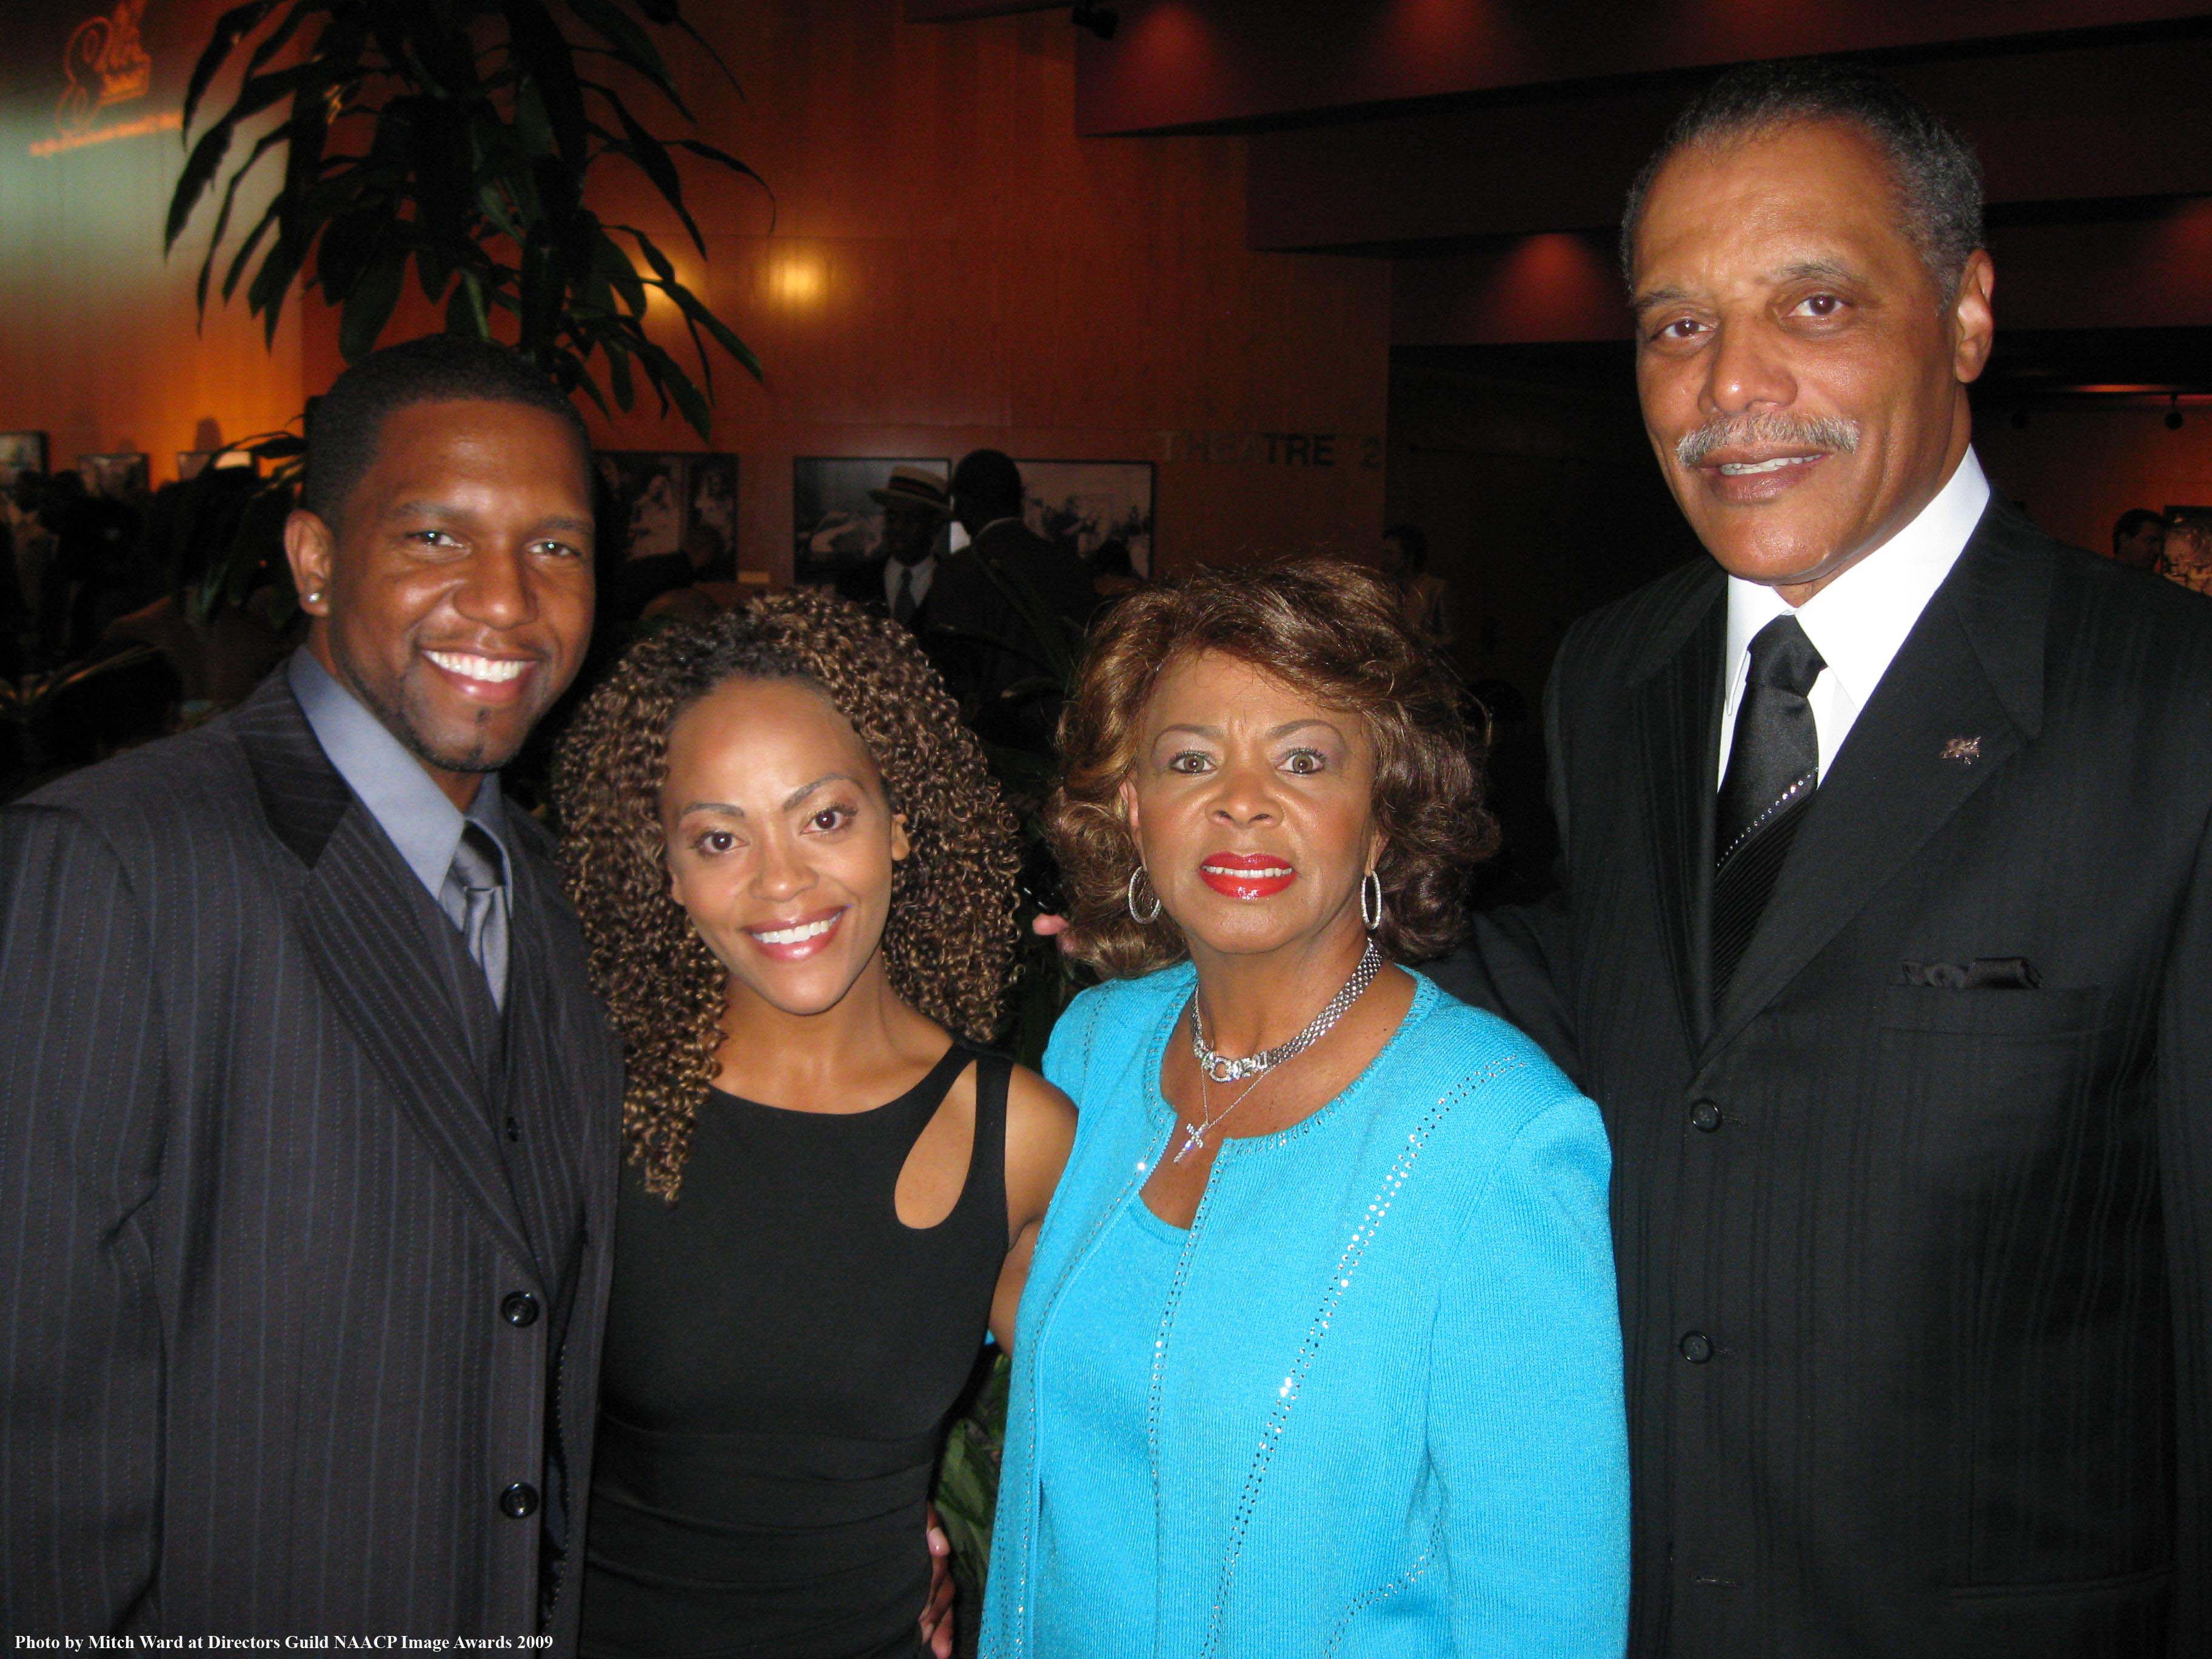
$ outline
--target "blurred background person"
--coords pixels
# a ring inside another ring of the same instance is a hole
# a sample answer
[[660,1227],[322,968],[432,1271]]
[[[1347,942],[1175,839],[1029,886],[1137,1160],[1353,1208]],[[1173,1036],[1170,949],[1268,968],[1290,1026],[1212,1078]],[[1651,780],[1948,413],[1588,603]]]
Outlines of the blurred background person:
[[912,633],[921,634],[931,625],[930,599],[939,565],[939,555],[952,510],[945,479],[923,468],[903,465],[894,466],[884,488],[867,492],[883,509],[881,538],[874,558],[839,573],[835,587],[841,597],[889,617]]
[[1428,568],[1429,550],[1426,535],[1419,526],[1407,522],[1387,529],[1382,542],[1382,568],[1398,586],[1407,623],[1425,640],[1438,647],[1449,644],[1450,633],[1447,584]]
[[2128,568],[2148,571],[2159,568],[2166,534],[2163,516],[2152,509],[2136,507],[2121,514],[2112,529],[2112,556],[2114,561]]

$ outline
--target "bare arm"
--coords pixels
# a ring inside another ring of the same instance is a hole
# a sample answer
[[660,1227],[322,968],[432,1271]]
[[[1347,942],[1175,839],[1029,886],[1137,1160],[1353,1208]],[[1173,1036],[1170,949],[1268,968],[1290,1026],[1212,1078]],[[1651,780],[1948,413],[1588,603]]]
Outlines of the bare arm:
[[995,1290],[989,1324],[993,1337],[1005,1352],[1012,1353],[1018,1306],[1043,1217],[1072,1146],[1076,1121],[1074,1108],[1066,1095],[1031,1071],[1016,1066],[1008,1083],[1005,1183],[1007,1194],[1010,1249]]

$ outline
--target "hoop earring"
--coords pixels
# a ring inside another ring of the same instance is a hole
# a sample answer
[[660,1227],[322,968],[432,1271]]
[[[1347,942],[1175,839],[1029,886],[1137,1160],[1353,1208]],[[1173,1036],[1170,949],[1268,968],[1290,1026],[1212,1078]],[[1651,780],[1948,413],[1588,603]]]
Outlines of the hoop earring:
[[1139,914],[1136,889],[1139,879],[1147,874],[1142,862],[1132,871],[1127,885],[1126,897],[1127,907],[1132,920],[1140,925],[1148,925],[1158,919],[1161,912],[1161,902],[1155,890],[1152,896],[1149,914]]
[[[1371,933],[1382,925],[1385,915],[1382,890],[1377,872],[1370,867],[1363,878],[1359,891],[1361,915],[1366,930]],[[1370,884],[1373,895],[1371,912],[1369,899]]]

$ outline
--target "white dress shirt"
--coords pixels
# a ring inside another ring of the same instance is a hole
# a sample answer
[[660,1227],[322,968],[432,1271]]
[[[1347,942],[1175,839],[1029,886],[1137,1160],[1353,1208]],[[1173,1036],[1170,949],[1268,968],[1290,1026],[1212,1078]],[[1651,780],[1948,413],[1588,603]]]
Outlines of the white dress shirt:
[[[1920,514],[1887,542],[1850,567],[1794,611],[1803,630],[1826,665],[1808,696],[1815,722],[1822,781],[1856,719],[1925,607],[1960,555],[1986,507],[1991,490],[1971,447],[1952,476]],[[1766,624],[1793,610],[1775,587],[1729,576],[1724,667],[1727,690],[1713,782],[1717,791],[1725,774],[1747,673],[1749,642]]]
[[933,554],[910,566],[903,565],[895,557],[884,560],[884,571],[886,605],[896,617],[898,593],[903,574],[911,571],[913,600],[917,609],[922,604],[933,582],[938,560]]

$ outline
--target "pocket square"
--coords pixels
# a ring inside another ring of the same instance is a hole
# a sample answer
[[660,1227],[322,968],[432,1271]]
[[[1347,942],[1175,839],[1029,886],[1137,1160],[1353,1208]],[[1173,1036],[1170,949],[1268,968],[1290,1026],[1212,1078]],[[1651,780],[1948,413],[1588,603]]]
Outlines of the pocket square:
[[1978,957],[1966,964],[1906,961],[1901,963],[1903,982],[1910,986],[1965,989],[1990,988],[2037,988],[2041,976],[2027,958],[2012,957]]

